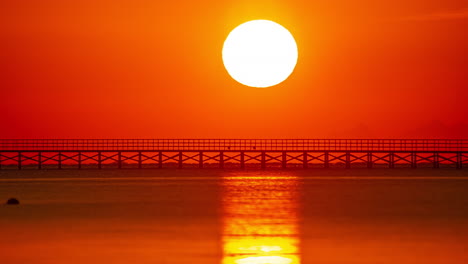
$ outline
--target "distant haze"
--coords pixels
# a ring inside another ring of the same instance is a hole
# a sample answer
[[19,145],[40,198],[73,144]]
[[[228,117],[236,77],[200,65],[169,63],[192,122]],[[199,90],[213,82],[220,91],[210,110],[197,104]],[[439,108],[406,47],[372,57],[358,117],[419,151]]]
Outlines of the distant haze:
[[[88,0],[82,1],[31,0],[26,1],[3,1],[0,5],[0,138],[357,138],[361,137],[382,138],[468,138],[468,34],[468,3],[456,0],[373,1],[369,0],[348,1],[340,0],[299,1],[291,0],[268,1],[264,0],[198,1]],[[238,25],[253,19],[272,19],[289,29],[296,39],[299,49],[299,60],[294,73],[282,84],[266,89],[255,89],[240,85],[227,74],[221,59],[222,45],[229,32]]]

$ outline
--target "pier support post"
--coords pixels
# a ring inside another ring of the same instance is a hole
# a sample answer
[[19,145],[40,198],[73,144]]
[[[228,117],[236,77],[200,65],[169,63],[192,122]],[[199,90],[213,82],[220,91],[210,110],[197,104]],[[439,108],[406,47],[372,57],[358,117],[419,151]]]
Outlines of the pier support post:
[[122,167],[122,155],[120,151],[118,153],[118,169],[121,169]]
[[140,152],[142,151],[138,152],[138,168],[141,169],[142,169],[142,152]]
[[22,168],[22,153],[20,152],[19,151],[17,155],[18,169],[21,170]]
[[82,153],[80,152],[78,152],[78,169],[81,169],[82,167]]
[[417,167],[417,156],[415,152],[412,152],[411,155],[411,168],[416,169]]
[[373,154],[372,152],[368,152],[367,155],[367,167],[368,169],[372,169],[373,167]]
[[324,155],[324,168],[327,168],[328,170],[329,166],[329,152],[325,152]]
[[203,153],[201,150],[199,153],[199,168],[202,169],[203,167]]
[[2,156],[3,158],[1,151],[0,153],[0,171],[2,168]]
[[102,159],[101,158],[101,152],[98,152],[98,169],[101,169],[102,168],[101,163]]
[[287,156],[286,151],[283,151],[282,154],[282,168],[285,169],[287,168]]
[[438,169],[439,167],[439,154],[438,152],[434,152],[433,157],[433,165],[434,169]]
[[394,168],[394,154],[395,153],[391,152],[389,154],[389,168]]
[[58,169],[62,169],[62,153],[60,152],[58,152]]
[[219,154],[219,165],[220,169],[223,169],[224,167],[224,153],[221,151]]
[[265,158],[266,154],[265,151],[262,151],[261,154],[261,169],[265,169],[266,167],[266,156]]
[[245,153],[243,152],[241,152],[240,155],[240,165],[241,169],[245,169],[245,156],[244,158]]
[[38,169],[41,170],[42,168],[42,152],[38,152]]
[[158,163],[158,167],[161,169],[163,165],[163,158],[162,151],[159,151]]
[[178,168],[181,169],[183,168],[183,155],[181,151],[179,151],[179,155]]
[[306,169],[308,168],[308,156],[306,151],[304,151],[303,154],[303,168]]
[[457,156],[456,160],[457,158],[456,168],[458,169],[462,169],[462,153],[460,152],[458,152],[456,156]]
[[351,167],[350,156],[350,152],[346,152],[345,154],[346,158],[346,162],[345,165],[346,169],[349,169]]

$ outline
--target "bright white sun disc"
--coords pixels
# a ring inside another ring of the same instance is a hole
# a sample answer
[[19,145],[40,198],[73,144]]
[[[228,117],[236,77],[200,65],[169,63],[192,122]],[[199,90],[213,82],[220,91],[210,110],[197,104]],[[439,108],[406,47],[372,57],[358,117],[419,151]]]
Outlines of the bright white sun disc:
[[288,30],[279,24],[268,20],[254,20],[242,24],[231,31],[224,43],[222,55],[224,65],[230,76],[235,80],[247,86],[262,88],[273,86],[285,81],[292,73],[296,65],[298,57],[298,52],[297,45],[293,36]]

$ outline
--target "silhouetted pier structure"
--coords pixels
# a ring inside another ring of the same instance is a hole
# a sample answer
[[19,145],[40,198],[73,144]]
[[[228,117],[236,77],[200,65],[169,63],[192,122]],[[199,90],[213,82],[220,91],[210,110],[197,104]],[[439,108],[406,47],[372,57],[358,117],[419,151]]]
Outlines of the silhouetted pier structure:
[[394,167],[403,166],[414,168],[421,166],[438,168],[442,165],[461,169],[468,164],[468,140],[453,140],[431,139],[424,140],[400,139],[4,139],[0,140],[0,169],[15,168],[72,168],[131,168],[196,167],[200,168],[209,167],[237,167],[243,169],[253,167],[258,167],[263,169],[272,167],[285,168],[294,166],[303,168],[316,167],[328,168],[334,166],[349,168],[356,166],[371,168],[378,166]]

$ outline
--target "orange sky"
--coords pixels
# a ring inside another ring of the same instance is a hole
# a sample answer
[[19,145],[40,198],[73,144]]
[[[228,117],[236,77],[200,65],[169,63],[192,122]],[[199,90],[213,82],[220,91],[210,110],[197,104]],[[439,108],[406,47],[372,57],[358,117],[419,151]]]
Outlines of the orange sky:
[[[353,1],[335,0],[303,1],[285,0],[190,1],[94,0],[29,0],[25,1],[1,1],[0,6],[0,138],[367,138],[422,138],[427,137],[450,138],[468,138],[468,34],[468,3],[464,0],[404,0],[384,1],[362,0]],[[231,29],[251,19],[270,19],[284,25],[295,37],[299,47],[299,60],[295,71],[287,81],[275,87],[264,89],[249,88],[234,81],[225,71],[221,57],[222,45]]]

